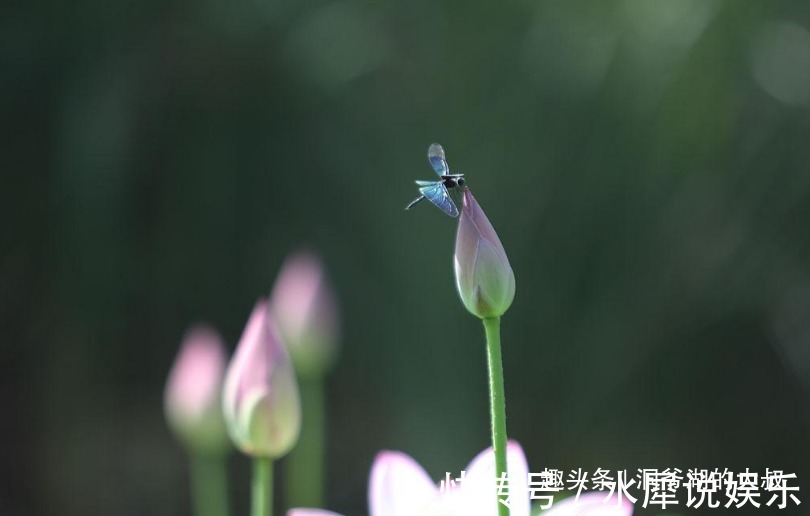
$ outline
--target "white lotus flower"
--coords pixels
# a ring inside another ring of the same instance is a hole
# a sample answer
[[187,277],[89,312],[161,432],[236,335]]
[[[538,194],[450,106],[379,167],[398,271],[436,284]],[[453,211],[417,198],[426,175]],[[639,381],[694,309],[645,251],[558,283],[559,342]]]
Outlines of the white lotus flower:
[[[442,490],[433,482],[425,470],[411,457],[401,452],[383,451],[378,454],[373,465],[369,483],[369,506],[370,516],[497,516],[498,504],[496,493],[495,457],[491,447],[478,455],[467,467],[464,479],[454,488]],[[558,503],[542,514],[546,516],[631,516],[633,505],[626,501],[617,505],[615,498],[606,501],[604,493],[596,492],[581,495],[578,500],[571,498]],[[516,442],[510,441],[507,448],[509,506],[512,516],[530,516],[530,504],[527,480],[529,471],[523,450]],[[291,509],[286,516],[341,516],[336,513],[319,509]]]

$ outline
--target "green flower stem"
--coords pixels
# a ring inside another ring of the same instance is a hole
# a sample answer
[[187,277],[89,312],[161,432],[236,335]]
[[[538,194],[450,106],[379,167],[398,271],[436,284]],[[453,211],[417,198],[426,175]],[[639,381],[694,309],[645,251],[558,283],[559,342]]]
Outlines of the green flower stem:
[[[482,319],[486,334],[490,397],[491,421],[492,440],[495,456],[496,474],[499,478],[503,472],[507,472],[507,441],[505,395],[500,334],[500,317]],[[510,512],[506,505],[498,503],[499,516],[509,516]],[[498,497],[505,499],[509,496],[505,493]]]
[[227,494],[226,455],[214,455],[192,454],[190,458],[190,477],[192,494],[193,512],[194,516],[228,516],[229,512]]
[[252,507],[251,516],[272,516],[273,494],[272,459],[264,457],[254,457],[253,462],[252,495]]
[[323,507],[324,457],[325,428],[324,401],[323,381],[320,377],[307,378],[301,377],[300,382],[300,389],[302,409],[302,420],[307,422],[302,426],[300,437],[296,446],[288,456],[286,473],[287,499],[289,507],[309,507],[318,508]]

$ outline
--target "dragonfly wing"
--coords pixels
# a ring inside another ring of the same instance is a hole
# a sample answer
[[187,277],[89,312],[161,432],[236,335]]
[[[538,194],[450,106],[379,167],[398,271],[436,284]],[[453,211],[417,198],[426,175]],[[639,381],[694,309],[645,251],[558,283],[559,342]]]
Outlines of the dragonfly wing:
[[456,206],[443,183],[439,182],[432,183],[433,184],[419,188],[420,193],[432,203],[449,216],[453,217],[457,217],[459,212]]
[[450,174],[449,166],[446,161],[444,150],[440,144],[435,143],[430,145],[428,152],[428,159],[435,172],[441,177]]

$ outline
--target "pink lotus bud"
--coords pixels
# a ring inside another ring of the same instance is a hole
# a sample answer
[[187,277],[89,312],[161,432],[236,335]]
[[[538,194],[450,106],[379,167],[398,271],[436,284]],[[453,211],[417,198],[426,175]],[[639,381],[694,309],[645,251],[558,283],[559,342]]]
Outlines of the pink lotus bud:
[[221,397],[226,361],[226,352],[219,334],[208,326],[194,326],[186,332],[179,352],[171,369],[165,391],[164,402],[166,418],[171,428],[185,445],[197,452],[206,453],[223,453],[229,445],[221,410]]
[[469,189],[465,188],[463,194],[463,206],[458,226],[454,262],[457,286],[460,297],[468,311],[482,319],[500,317],[511,305],[515,292],[515,278],[504,249],[494,229]]
[[227,371],[223,401],[223,410],[228,430],[232,440],[243,452],[255,457],[279,458],[291,450],[297,441],[300,430],[300,405],[297,381],[288,355],[278,336],[275,325],[269,313],[267,300],[262,299],[257,302],[249,319]]
[[284,263],[271,295],[270,309],[299,374],[303,376],[321,376],[333,362],[336,351],[339,329],[339,319],[333,293],[320,260],[317,256],[302,251],[289,257]]

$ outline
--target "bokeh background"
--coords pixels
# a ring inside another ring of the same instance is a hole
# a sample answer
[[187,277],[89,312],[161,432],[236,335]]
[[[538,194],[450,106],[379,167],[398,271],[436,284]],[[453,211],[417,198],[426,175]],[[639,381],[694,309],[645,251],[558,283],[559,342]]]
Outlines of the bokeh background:
[[[425,151],[434,140],[443,143],[452,169],[462,172],[501,236],[517,278],[517,297],[503,324],[509,431],[527,451],[532,471],[550,468],[774,468],[797,473],[803,494],[809,491],[810,432],[810,5],[803,1],[743,2],[710,0],[369,2],[364,0],[105,2],[6,2],[0,17],[1,202],[0,307],[0,515],[173,515],[189,513],[185,456],[163,423],[161,392],[185,327],[198,320],[214,324],[234,346],[256,297],[267,294],[284,256],[303,245],[321,252],[340,299],[343,322],[341,359],[328,380],[328,507],[352,515],[366,512],[366,481],[373,455],[380,449],[404,449],[438,478],[459,470],[489,442],[483,329],[458,301],[452,273],[455,222],[425,203],[407,214],[402,208],[417,194],[412,180],[432,178]],[[246,513],[248,462],[234,454],[231,461],[233,508]]]

